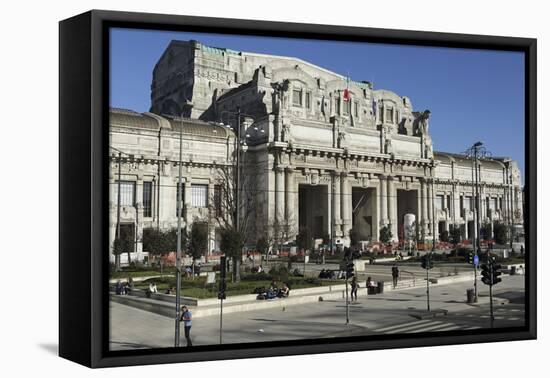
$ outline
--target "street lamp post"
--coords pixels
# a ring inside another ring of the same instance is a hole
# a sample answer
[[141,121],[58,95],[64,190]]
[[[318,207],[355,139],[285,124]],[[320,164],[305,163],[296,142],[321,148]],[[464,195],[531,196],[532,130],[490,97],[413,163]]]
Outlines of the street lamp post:
[[[117,152],[118,156],[118,169],[117,176],[118,174],[117,189],[117,213],[115,241],[116,240],[120,239],[120,229],[121,224],[120,220],[121,200],[121,174],[122,154],[129,156],[132,156],[114,147],[110,146],[111,149]],[[121,261],[119,255],[116,255],[115,258],[115,266],[118,270],[119,264],[116,263],[117,261]],[[127,262],[130,263],[130,261]]]
[[181,237],[182,195],[182,166],[183,124],[183,113],[181,116],[181,124],[179,136],[179,162],[177,196],[177,236],[176,259],[176,300],[175,323],[175,347],[180,347],[180,313],[181,297],[180,299],[181,291],[181,262],[182,254]]
[[[479,157],[487,157],[492,154],[484,147],[483,142],[478,141],[465,151],[465,154],[469,157],[473,159],[472,176],[472,183],[473,187],[472,191],[473,195],[475,187],[474,232],[473,238],[474,257],[479,259],[479,255],[481,252],[481,231],[480,202],[480,192],[479,188],[480,174],[480,170]],[[474,299],[477,303],[478,298],[477,277],[477,267],[474,262]]]
[[[254,119],[252,116],[241,112],[240,107],[237,107],[237,112],[223,111],[220,116],[222,119],[224,114],[230,114],[236,116],[237,120],[236,131],[233,127],[233,129],[236,133],[237,141],[235,164],[236,164],[234,178],[235,184],[234,193],[235,203],[234,218],[235,222],[234,226],[236,230],[240,230],[240,191],[241,181],[240,174],[241,168],[240,159],[241,150],[246,153],[247,147],[246,140],[242,140],[241,135],[241,117],[245,116]],[[219,329],[220,327],[219,341],[222,345],[223,315],[223,302],[224,298],[223,294],[220,298],[220,322]],[[222,285],[225,285],[225,273],[222,279]],[[223,264],[226,264],[225,258],[222,258]],[[227,125],[228,128],[232,128],[230,125]],[[250,135],[244,134],[247,138]],[[262,128],[261,133],[265,132]],[[225,265],[222,269],[225,271]],[[242,250],[241,254],[240,258],[242,258]],[[235,275],[235,272],[231,273]]]

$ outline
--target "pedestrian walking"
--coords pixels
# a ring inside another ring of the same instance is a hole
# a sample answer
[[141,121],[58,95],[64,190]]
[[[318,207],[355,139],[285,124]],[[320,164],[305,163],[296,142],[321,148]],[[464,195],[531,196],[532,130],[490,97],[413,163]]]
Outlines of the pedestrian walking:
[[188,306],[182,306],[181,311],[182,309],[182,314],[180,320],[184,322],[184,330],[185,336],[187,343],[187,347],[188,347],[192,346],[192,342],[190,337],[190,333],[192,324],[192,314],[187,307]]
[[392,269],[393,287],[395,289],[397,285],[399,274],[399,270],[397,266],[393,266]]
[[356,276],[355,275],[352,279],[351,284],[351,300],[354,301],[354,300],[357,301],[357,294],[359,285],[358,285]]

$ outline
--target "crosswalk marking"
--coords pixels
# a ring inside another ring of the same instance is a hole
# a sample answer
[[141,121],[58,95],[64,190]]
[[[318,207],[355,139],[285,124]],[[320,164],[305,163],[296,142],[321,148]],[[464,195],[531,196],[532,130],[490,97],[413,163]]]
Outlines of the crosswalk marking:
[[416,329],[425,329],[425,327],[431,328],[432,327],[437,327],[441,325],[445,325],[441,322],[437,322],[431,321],[430,324],[413,324],[415,325],[407,324],[403,324],[401,328],[391,330],[391,331],[385,333],[398,333],[403,332],[403,333],[407,332],[411,332]]
[[460,325],[452,322],[438,321],[431,319],[424,319],[426,320],[421,320],[384,327],[377,329],[373,329],[373,331],[389,334],[408,333],[416,333],[434,331],[441,332],[439,331],[463,330],[473,330],[483,328],[480,326],[476,326]]
[[461,327],[456,325],[456,324],[443,324],[435,326],[434,326],[416,330],[412,331],[409,332],[412,333],[416,333],[430,331],[447,331],[451,330],[460,329]]
[[398,328],[400,328],[404,326],[409,326],[423,324],[431,322],[431,320],[421,320],[417,321],[408,323],[395,325],[387,327],[379,328],[381,329],[376,329],[377,332],[383,332]]

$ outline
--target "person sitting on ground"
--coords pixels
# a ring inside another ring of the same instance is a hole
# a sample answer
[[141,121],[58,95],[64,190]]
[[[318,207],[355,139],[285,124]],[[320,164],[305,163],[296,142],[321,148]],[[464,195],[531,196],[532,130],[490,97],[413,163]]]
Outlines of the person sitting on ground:
[[156,293],[158,292],[156,284],[153,282],[152,281],[149,285],[149,286],[146,291],[146,295],[149,299],[150,298],[152,293]]
[[115,288],[115,293],[118,295],[122,295],[123,293],[123,288],[122,283],[119,279],[116,283]]
[[325,269],[322,269],[320,272],[318,277],[321,278],[326,278],[326,273]]
[[290,290],[287,284],[285,283],[284,283],[282,288],[279,291],[278,296],[282,298],[288,297],[289,296],[289,292]]
[[130,295],[132,290],[131,286],[130,285],[128,282],[125,282],[123,285],[123,294],[126,295]]
[[277,293],[271,286],[267,291],[265,295],[265,299],[272,299],[276,298],[277,294]]
[[165,294],[169,294],[170,295],[174,293],[174,289],[173,287],[169,287],[165,290]]
[[368,288],[370,288],[375,287],[375,286],[373,282],[371,277],[369,277],[371,276],[367,277],[366,286]]
[[270,285],[270,288],[268,288],[274,292],[277,292],[277,288],[278,289],[275,279],[274,281],[273,279]]

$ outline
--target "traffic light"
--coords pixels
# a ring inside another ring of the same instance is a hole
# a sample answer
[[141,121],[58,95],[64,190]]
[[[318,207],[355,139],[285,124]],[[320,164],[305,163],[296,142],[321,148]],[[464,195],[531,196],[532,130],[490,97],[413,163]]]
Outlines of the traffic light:
[[226,273],[227,263],[226,256],[222,256],[220,259],[220,279],[219,284],[218,299],[226,299]]
[[227,260],[226,256],[221,256],[220,261],[220,281],[225,281],[226,277],[227,262],[226,258]]
[[354,263],[352,262],[348,262],[346,265],[346,278],[348,279],[353,277],[354,275]]
[[226,292],[225,294],[226,289],[226,285],[225,281],[220,281],[218,295],[218,299],[226,299]]
[[433,266],[433,261],[430,255],[428,254],[421,257],[421,267],[424,269],[432,269],[434,265]]
[[503,280],[498,276],[502,275],[502,270],[501,272],[502,266],[499,264],[494,264],[492,268],[492,283],[493,285],[497,284]]
[[483,264],[481,265],[482,273],[481,271],[482,278],[482,282],[487,285],[491,285],[493,284],[492,279],[493,279],[492,272],[492,268],[491,264]]
[[469,252],[467,258],[468,265],[469,264],[473,264],[474,262],[474,256],[473,252]]

